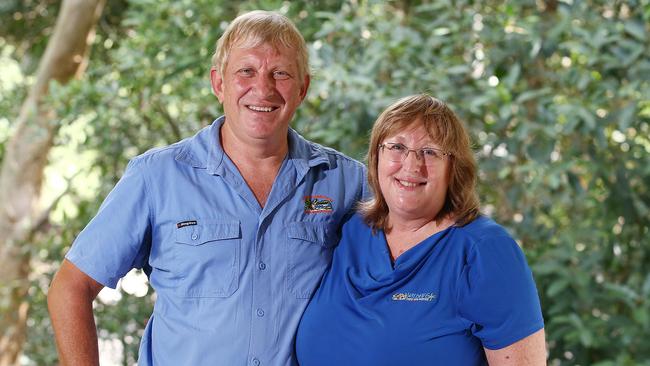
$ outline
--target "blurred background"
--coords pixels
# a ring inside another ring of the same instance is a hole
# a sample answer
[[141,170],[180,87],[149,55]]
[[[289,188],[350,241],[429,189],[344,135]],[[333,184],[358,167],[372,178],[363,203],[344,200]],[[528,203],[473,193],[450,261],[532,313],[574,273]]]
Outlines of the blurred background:
[[[133,156],[189,136],[218,117],[222,110],[209,86],[209,67],[215,43],[231,19],[246,10],[276,10],[293,19],[308,43],[314,78],[308,95],[292,124],[304,136],[363,160],[370,128],[379,113],[399,97],[424,91],[449,103],[470,129],[480,169],[479,190],[483,212],[507,227],[523,248],[535,275],[545,317],[550,365],[650,365],[650,1],[383,1],[365,0],[297,2],[281,1],[159,0],[1,0],[0,5],[0,337],[0,365],[56,365],[58,361],[46,307],[46,294],[51,278],[76,235],[92,217]],[[115,290],[103,290],[95,304],[103,365],[135,365],[139,341],[155,298],[143,273],[133,270]],[[66,25],[74,31],[56,33]],[[57,16],[67,18],[56,27]]]

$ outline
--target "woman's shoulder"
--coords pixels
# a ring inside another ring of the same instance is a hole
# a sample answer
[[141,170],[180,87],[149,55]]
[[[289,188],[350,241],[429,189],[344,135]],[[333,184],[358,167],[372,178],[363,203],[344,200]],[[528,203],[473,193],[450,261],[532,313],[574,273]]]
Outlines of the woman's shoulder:
[[341,230],[341,238],[339,246],[350,246],[358,247],[361,242],[365,242],[372,239],[374,237],[379,235],[380,231],[373,233],[372,229],[366,222],[364,217],[358,213],[354,213],[344,223]]
[[472,241],[477,242],[492,238],[505,237],[511,238],[511,236],[505,228],[490,218],[482,215],[480,215],[471,222],[460,228],[460,232]]
[[351,214],[349,218],[343,223],[342,228],[343,233],[351,234],[370,233],[372,232],[372,228],[368,225],[363,215],[358,212],[354,212],[356,213]]
[[524,252],[518,242],[508,232],[505,228],[486,216],[480,216],[463,228],[466,236],[465,245],[466,257],[469,264],[482,266],[489,262],[500,263],[505,266],[510,266],[523,269],[527,268]]

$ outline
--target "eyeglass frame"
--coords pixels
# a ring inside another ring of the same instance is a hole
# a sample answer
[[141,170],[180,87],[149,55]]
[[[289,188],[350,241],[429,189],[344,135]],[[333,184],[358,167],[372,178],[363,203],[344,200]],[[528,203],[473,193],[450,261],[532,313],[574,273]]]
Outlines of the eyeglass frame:
[[[394,151],[393,148],[394,146],[399,145],[403,147],[406,151],[401,153],[401,159],[399,160],[388,159],[392,162],[404,162],[407,158],[410,152],[414,152],[417,161],[422,160],[426,166],[431,166],[435,165],[435,163],[443,161],[445,157],[450,158],[454,155],[441,149],[430,147],[425,147],[417,149],[413,149],[401,143],[397,142],[385,142],[380,144],[377,148],[384,149],[388,147],[389,151]],[[432,163],[427,164],[427,160],[425,159],[424,152],[426,150],[431,150],[437,152],[439,154]]]

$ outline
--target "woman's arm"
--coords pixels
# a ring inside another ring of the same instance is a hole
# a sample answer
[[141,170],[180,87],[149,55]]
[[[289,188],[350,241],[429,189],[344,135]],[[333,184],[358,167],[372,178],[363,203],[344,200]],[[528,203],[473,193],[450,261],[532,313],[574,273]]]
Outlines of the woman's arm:
[[547,356],[545,342],[545,337],[544,328],[506,347],[495,350],[484,348],[488,362],[490,366],[531,366],[546,365],[546,360]]

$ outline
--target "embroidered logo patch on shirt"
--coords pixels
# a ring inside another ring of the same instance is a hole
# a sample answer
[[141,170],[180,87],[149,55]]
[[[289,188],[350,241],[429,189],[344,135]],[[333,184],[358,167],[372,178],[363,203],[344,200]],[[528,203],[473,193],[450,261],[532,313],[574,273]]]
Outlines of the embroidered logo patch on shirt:
[[189,220],[187,221],[178,222],[177,224],[177,228],[179,228],[179,229],[186,226],[190,226],[197,225],[197,221],[195,220]]
[[402,293],[396,293],[392,295],[392,300],[395,301],[434,301],[438,296],[434,293],[420,293],[404,292]]
[[314,213],[329,213],[333,212],[333,200],[325,196],[319,195],[315,195],[313,196],[306,196],[304,199],[304,212],[309,214]]

